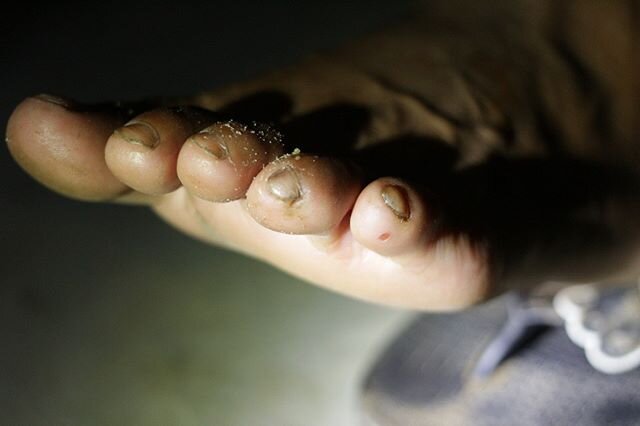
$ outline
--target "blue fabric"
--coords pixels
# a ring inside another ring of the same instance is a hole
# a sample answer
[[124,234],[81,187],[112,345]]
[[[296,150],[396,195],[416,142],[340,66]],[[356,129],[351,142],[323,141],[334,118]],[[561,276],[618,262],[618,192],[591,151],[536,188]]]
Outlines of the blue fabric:
[[505,426],[552,425],[563,426],[640,425],[640,369],[617,375],[607,375],[596,370],[587,362],[584,351],[569,340],[563,327],[544,327],[530,333],[524,341],[486,377],[479,377],[474,371],[486,348],[503,328],[507,318],[507,298],[502,298],[469,311],[452,314],[423,314],[390,345],[374,365],[363,385],[362,397],[363,423],[381,425]]

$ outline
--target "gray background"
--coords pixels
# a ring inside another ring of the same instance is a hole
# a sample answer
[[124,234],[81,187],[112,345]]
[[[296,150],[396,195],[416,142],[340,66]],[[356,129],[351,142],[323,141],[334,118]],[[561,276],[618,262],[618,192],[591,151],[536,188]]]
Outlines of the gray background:
[[[357,387],[376,354],[410,314],[353,301],[304,284],[263,264],[195,242],[164,225],[146,209],[74,202],[43,190],[14,165],[3,143],[0,149],[0,340],[0,425],[351,425],[357,417]],[[29,6],[5,14],[5,23],[0,32],[0,115],[3,129],[13,107],[24,97],[41,92],[64,94],[86,102],[192,93],[250,77],[379,26],[404,14],[408,3],[361,1],[343,2],[295,1],[179,3],[141,2]]]

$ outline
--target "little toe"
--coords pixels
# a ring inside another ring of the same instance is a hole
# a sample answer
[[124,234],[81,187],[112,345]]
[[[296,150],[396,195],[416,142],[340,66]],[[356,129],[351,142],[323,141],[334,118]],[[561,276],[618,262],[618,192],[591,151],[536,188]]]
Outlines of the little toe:
[[337,228],[351,209],[361,187],[360,180],[354,170],[340,161],[334,159],[294,153],[280,158],[267,165],[255,178],[247,193],[247,208],[252,217],[259,223],[269,229],[284,233],[318,235],[326,234]]
[[267,164],[283,153],[282,136],[276,131],[266,126],[260,125],[248,126],[232,121],[216,123],[189,137],[178,155],[177,169],[178,177],[187,190],[193,195],[208,201],[225,202],[243,198],[253,179]]
[[397,179],[389,178],[380,178],[369,184],[359,195],[350,218],[350,227],[355,239],[364,246],[382,255],[389,256],[400,255],[404,253],[414,253],[420,249],[424,249],[428,241],[429,236],[435,233],[435,216],[433,206],[427,206],[423,197],[407,184]]
[[114,111],[110,112],[87,109],[69,100],[47,95],[40,95],[25,99],[14,111],[8,122],[6,138],[9,150],[19,165],[35,179],[47,187],[66,196],[87,201],[99,201],[114,200],[123,194],[131,192],[130,188],[116,177],[105,164],[104,151],[105,143],[114,129],[123,123],[121,117]]
[[109,139],[105,148],[105,156],[107,165],[114,175],[124,183],[142,193],[149,194],[164,194],[174,191],[181,186],[176,170],[178,154],[185,140],[192,134],[208,124],[210,119],[205,111],[197,109],[177,107],[179,108],[161,108],[146,112],[136,117],[123,126],[115,130]]

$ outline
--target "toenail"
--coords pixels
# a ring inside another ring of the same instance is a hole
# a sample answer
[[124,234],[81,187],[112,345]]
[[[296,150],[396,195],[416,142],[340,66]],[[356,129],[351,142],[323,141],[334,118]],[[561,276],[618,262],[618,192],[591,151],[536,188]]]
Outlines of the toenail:
[[267,180],[271,193],[280,200],[292,203],[299,199],[302,194],[301,186],[298,178],[295,172],[291,168],[287,167],[272,174]]
[[158,145],[160,139],[157,130],[147,123],[142,121],[134,121],[115,131],[115,133],[126,141],[133,144],[140,145],[150,148],[153,148]]
[[37,99],[49,103],[58,105],[64,108],[70,108],[74,103],[67,99],[60,97],[48,94],[40,94],[34,97]]
[[382,190],[381,195],[384,202],[393,212],[397,217],[403,221],[410,219],[410,208],[408,195],[405,189],[396,185],[387,185]]
[[229,155],[229,151],[228,147],[224,141],[220,140],[215,134],[204,131],[191,137],[191,141],[208,153],[218,159],[226,159]]

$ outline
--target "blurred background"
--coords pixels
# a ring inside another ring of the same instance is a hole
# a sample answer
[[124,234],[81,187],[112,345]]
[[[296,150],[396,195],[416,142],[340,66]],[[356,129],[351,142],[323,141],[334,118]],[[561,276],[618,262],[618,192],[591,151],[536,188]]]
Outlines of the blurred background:
[[[349,300],[301,282],[259,262],[204,245],[175,232],[144,208],[79,203],[63,198],[38,186],[13,163],[3,143],[0,149],[0,387],[0,424],[18,425],[357,425],[359,383],[372,361],[397,330],[410,319],[411,314]],[[0,70],[0,120],[3,133],[12,108],[24,97],[42,92],[62,94],[87,102],[140,99],[148,96],[189,94],[250,77],[384,25],[408,12],[408,1],[272,1],[240,1],[167,4],[162,2],[106,2],[98,4],[20,5],[21,9],[7,14],[0,35],[2,63]]]

